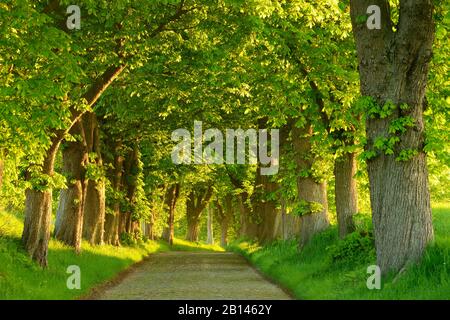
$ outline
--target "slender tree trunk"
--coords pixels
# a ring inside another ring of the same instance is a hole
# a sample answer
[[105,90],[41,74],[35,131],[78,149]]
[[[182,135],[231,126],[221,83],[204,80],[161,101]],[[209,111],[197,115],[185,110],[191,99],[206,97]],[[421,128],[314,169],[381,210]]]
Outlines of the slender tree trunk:
[[214,237],[213,218],[213,209],[210,203],[207,207],[207,243],[212,245],[213,243],[214,245]]
[[287,230],[287,225],[286,227],[287,222],[286,215],[287,215],[286,210],[286,201],[282,196],[281,201],[281,220],[282,218],[281,225],[281,232],[283,241],[288,239]]
[[[102,176],[95,180],[89,180],[86,190],[84,212],[83,237],[92,244],[102,244],[104,241],[105,206],[105,184]],[[98,167],[103,167],[103,162],[100,147],[100,138],[99,125],[95,113],[87,113],[83,115],[82,120],[88,149],[90,154],[96,154],[95,159],[90,160]]]
[[230,221],[232,221],[233,217],[233,207],[232,196],[229,194],[225,197],[224,202],[224,207],[223,209],[218,200],[216,204],[217,210],[216,209],[217,214],[221,227],[221,246],[225,248],[228,244],[228,233]]
[[[124,166],[124,185],[126,192],[126,197],[129,204],[129,208],[134,207],[135,203],[135,196],[137,188],[137,181],[139,169],[138,167],[139,155],[138,147],[136,144],[131,151],[129,151],[125,159]],[[122,227],[124,232],[132,234],[133,218],[132,213],[130,208],[123,216]]]
[[228,244],[228,236],[229,222],[227,219],[223,219],[221,223],[221,247],[226,247]]
[[[372,98],[376,105],[370,106],[370,110],[383,107],[388,101],[395,106],[387,116],[375,113],[367,117],[366,129],[367,137],[367,149],[375,152],[376,156],[367,162],[369,176],[371,201],[377,258],[377,263],[383,274],[391,271],[398,271],[421,258],[427,245],[433,240],[433,233],[426,156],[424,152],[424,129],[423,110],[426,104],[425,93],[434,37],[433,0],[418,0],[400,1],[399,22],[394,33],[388,1],[376,1],[381,9],[381,28],[377,30],[369,30],[366,25],[359,22],[358,17],[365,15],[368,6],[374,3],[369,0],[351,0],[351,15],[359,62],[361,94]],[[410,117],[414,122],[414,126],[406,127],[404,132],[392,132],[392,122]],[[387,151],[375,147],[375,141],[396,137],[399,141]]]
[[81,141],[68,142],[62,151],[63,159],[63,171],[68,178],[66,189],[61,190],[56,218],[55,229],[55,238],[75,248],[76,252],[80,252],[81,247],[83,220],[84,197],[86,188],[85,173],[85,166],[87,163],[87,149],[84,141],[82,125],[79,121],[71,130],[71,134],[75,136],[81,136]]
[[169,187],[166,194],[166,204],[168,208],[168,216],[167,227],[165,227],[163,233],[162,238],[166,241],[171,245],[173,245],[174,233],[174,227],[175,215],[176,203],[179,195],[179,191],[180,187],[178,183]]
[[355,153],[346,153],[340,158],[336,159],[335,164],[335,195],[337,219],[338,220],[339,236],[342,238],[356,230],[353,219],[353,215],[358,212],[357,199],[357,185],[356,180],[354,177],[356,173],[356,157]]
[[[48,263],[47,259],[48,251],[48,244],[50,236],[50,228],[52,204],[52,189],[47,186],[40,186],[47,189],[39,190],[34,186],[26,191],[25,219],[22,237],[22,242],[25,248],[33,259],[38,262],[41,266],[46,267]],[[42,167],[41,173],[46,175],[52,177],[54,173],[54,164],[56,155],[61,139],[54,138],[50,147],[47,151]],[[29,179],[29,173],[27,175]]]
[[[318,182],[310,174],[307,176],[300,175],[297,179],[297,185],[298,199],[310,207],[320,206],[319,211],[304,212],[301,217],[299,247],[301,248],[308,243],[315,234],[325,230],[329,225],[328,212],[328,206],[326,188],[326,182]],[[307,125],[301,129],[294,127],[292,130],[294,149],[296,154],[297,170],[300,172],[309,172],[316,158],[312,153],[311,145],[312,125]]]

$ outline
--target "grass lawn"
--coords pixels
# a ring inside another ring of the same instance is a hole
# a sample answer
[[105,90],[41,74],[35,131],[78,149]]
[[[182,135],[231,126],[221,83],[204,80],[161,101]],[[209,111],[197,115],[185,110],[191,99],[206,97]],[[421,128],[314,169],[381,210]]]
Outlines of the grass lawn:
[[[165,242],[153,241],[130,247],[100,246],[92,246],[85,241],[82,246],[84,251],[78,255],[70,248],[53,239],[50,241],[48,257],[49,267],[45,269],[40,268],[36,263],[32,262],[21,245],[20,239],[23,226],[23,219],[11,213],[0,212],[0,300],[5,299],[74,299],[84,295],[92,288],[112,278],[121,271],[133,264],[140,261],[151,253],[173,250],[213,250],[217,251],[224,250],[217,246],[208,246],[199,243],[195,244],[175,239],[172,249]],[[80,267],[81,273],[81,290],[69,290],[66,285],[66,280],[71,275],[66,272],[69,265],[76,265]]]
[[[290,290],[298,299],[450,299],[450,204],[438,204],[433,207],[433,216],[436,240],[434,244],[429,247],[422,261],[417,265],[412,266],[404,273],[396,279],[393,275],[382,278],[382,290],[369,290],[366,285],[367,277],[367,266],[376,264],[373,240],[368,236],[362,236],[357,232],[343,241],[338,239],[336,225],[325,232],[315,237],[312,241],[302,252],[298,252],[296,241],[281,241],[263,247],[247,242],[237,242],[230,245],[229,249],[240,253],[247,257],[257,268],[274,280]],[[366,222],[364,227],[359,227],[361,232],[368,229],[366,216]]]

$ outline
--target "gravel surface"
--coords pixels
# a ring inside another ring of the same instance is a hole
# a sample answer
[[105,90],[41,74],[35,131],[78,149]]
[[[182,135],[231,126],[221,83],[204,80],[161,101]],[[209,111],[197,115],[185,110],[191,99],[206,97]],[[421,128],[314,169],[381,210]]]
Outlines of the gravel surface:
[[253,300],[280,299],[291,299],[289,295],[280,288],[262,277],[259,273],[248,264],[243,257],[233,253],[184,252],[169,252],[155,254],[138,266],[119,283],[106,289],[98,295],[98,299],[111,300],[145,300],[158,299],[163,300],[204,299]]

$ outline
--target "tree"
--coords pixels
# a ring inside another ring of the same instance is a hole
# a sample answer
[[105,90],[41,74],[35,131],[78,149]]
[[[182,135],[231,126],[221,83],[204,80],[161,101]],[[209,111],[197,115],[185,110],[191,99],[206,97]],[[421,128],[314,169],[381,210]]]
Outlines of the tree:
[[197,189],[192,190],[187,197],[186,202],[186,209],[187,227],[186,240],[195,242],[199,240],[200,222],[201,214],[207,206],[210,200],[213,193],[213,190],[211,186],[206,186],[206,188],[201,188],[199,183],[193,187]]
[[162,238],[166,241],[171,245],[173,244],[174,236],[174,231],[175,213],[176,205],[180,192],[180,185],[178,182],[167,187],[164,203],[166,204],[167,216],[167,225],[163,231]]
[[[367,162],[370,185],[370,192],[377,257],[377,262],[383,273],[402,270],[408,263],[419,261],[427,245],[433,238],[433,234],[426,157],[424,150],[424,129],[423,112],[426,104],[425,92],[434,36],[433,0],[401,0],[398,7],[385,0],[351,0],[351,17],[357,49],[359,65],[361,95],[365,97],[367,146]],[[366,25],[368,5],[377,5],[381,10],[381,29],[369,29]],[[393,21],[393,12],[399,12],[398,22]]]

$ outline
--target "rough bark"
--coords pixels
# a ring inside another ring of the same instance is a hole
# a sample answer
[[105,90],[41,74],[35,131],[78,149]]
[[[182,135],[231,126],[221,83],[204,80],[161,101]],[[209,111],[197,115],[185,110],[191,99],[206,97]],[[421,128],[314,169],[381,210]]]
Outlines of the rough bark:
[[[314,177],[310,174],[307,176],[300,175],[297,179],[297,186],[298,200],[311,204],[320,204],[321,210],[317,212],[306,212],[301,216],[299,246],[301,248],[306,245],[314,235],[324,230],[329,226],[328,211],[328,206],[326,188],[326,182],[317,182]],[[317,158],[313,155],[311,147],[312,125],[307,125],[303,128],[298,128],[294,127],[292,130],[292,136],[298,172],[309,172]]]
[[338,222],[339,236],[342,238],[355,231],[355,227],[353,219],[353,215],[358,212],[357,197],[357,186],[356,179],[354,178],[357,169],[356,164],[356,157],[355,153],[345,153],[341,157],[336,159],[334,172],[335,178],[335,197],[337,218]]
[[104,240],[106,244],[118,246],[120,245],[119,232],[119,218],[120,212],[119,205],[114,205],[114,206],[113,210],[114,214],[106,214],[105,223],[105,231]]
[[84,196],[86,187],[85,174],[85,166],[88,160],[87,150],[84,138],[82,125],[79,121],[71,130],[71,134],[80,140],[68,142],[62,151],[63,161],[63,172],[67,178],[67,188],[60,191],[60,195],[56,218],[55,229],[55,238],[75,248],[76,252],[80,252],[81,247],[83,220]]
[[[22,237],[22,242],[32,259],[45,268],[48,263],[47,258],[50,233],[51,212],[52,208],[52,189],[47,186],[39,186],[46,188],[43,190],[39,190],[35,187],[26,190],[26,195],[25,216],[24,227]],[[48,149],[40,172],[50,177],[54,175],[54,164],[57,151],[61,141],[60,137],[55,137],[52,141],[50,148]],[[30,178],[30,174],[28,171],[27,178]]]
[[165,199],[165,204],[168,209],[168,216],[167,225],[164,229],[162,236],[162,238],[166,241],[171,245],[173,244],[174,234],[174,225],[175,215],[176,203],[178,199],[180,188],[179,183],[172,185],[167,189]]
[[[105,206],[105,184],[103,178],[96,180],[90,179],[86,188],[84,212],[83,233],[83,238],[87,240],[92,244],[102,244],[104,241]],[[95,159],[91,159],[97,167],[103,167],[103,162],[100,147],[100,135],[98,122],[95,113],[85,113],[82,118],[88,152],[96,155]]]
[[[425,103],[425,92],[434,36],[433,0],[400,0],[399,22],[394,33],[391,20],[389,2],[385,0],[351,0],[351,16],[359,63],[361,95],[372,97],[379,107],[389,101],[396,106],[391,115],[384,117],[376,116],[368,117],[366,125],[367,149],[376,151],[378,155],[367,162],[369,176],[371,201],[377,258],[377,263],[383,274],[391,271],[398,271],[421,258],[427,245],[433,238],[433,234],[426,157],[423,150],[424,142],[424,131],[423,110]],[[373,147],[377,139],[393,136],[389,131],[391,122],[407,115],[415,121],[415,126],[407,128],[406,132],[393,134],[400,139],[394,148],[393,154],[387,154]],[[365,15],[368,5],[378,5],[381,9],[381,30],[370,30],[363,24],[359,23],[358,16]],[[411,150],[416,152],[409,159],[402,161],[396,160],[402,150]]]

